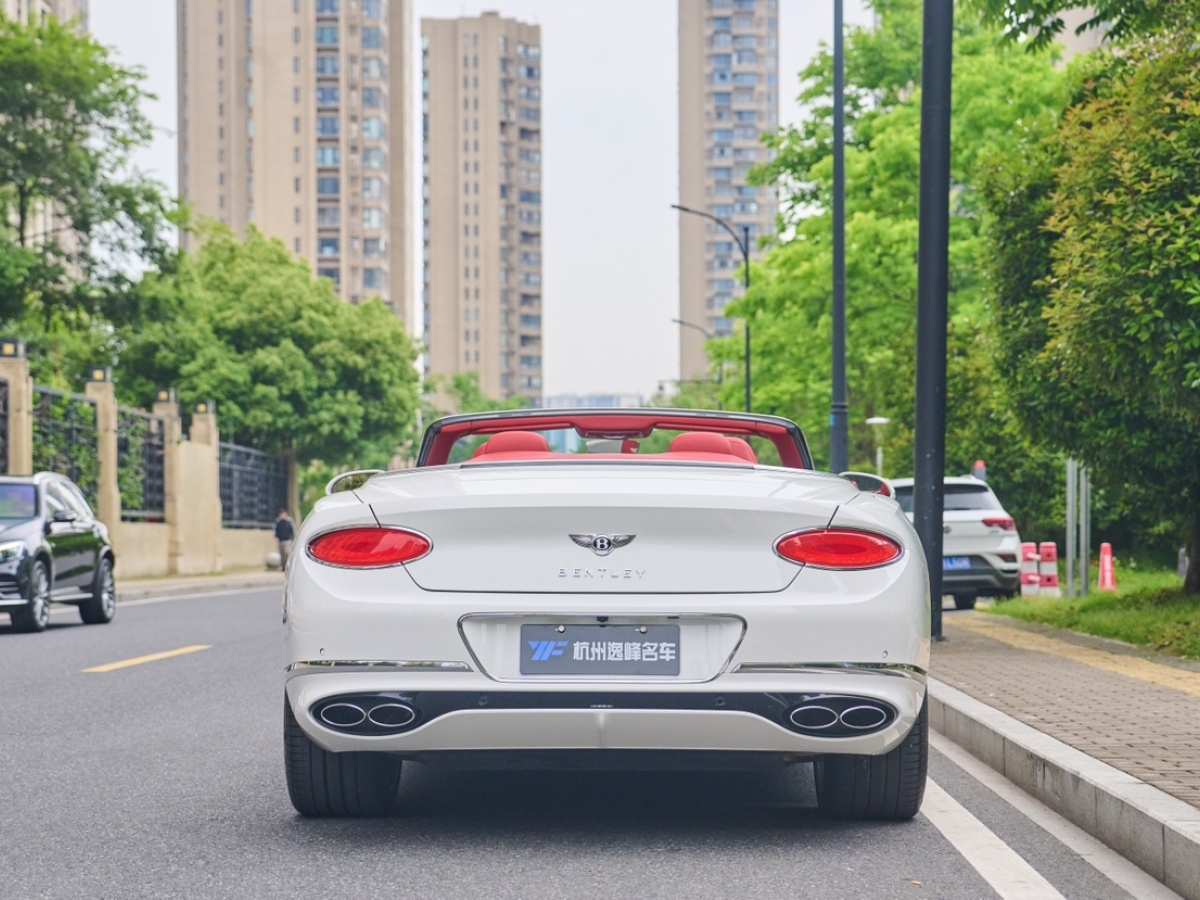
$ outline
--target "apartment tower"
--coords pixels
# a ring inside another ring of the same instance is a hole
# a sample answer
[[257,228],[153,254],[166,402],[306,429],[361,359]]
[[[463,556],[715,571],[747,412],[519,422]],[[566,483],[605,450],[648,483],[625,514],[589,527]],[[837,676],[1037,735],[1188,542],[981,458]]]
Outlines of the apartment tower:
[[[752,167],[767,160],[767,149],[760,144],[761,134],[774,132],[778,126],[778,0],[678,0],[679,70],[680,204],[725,220],[741,239],[747,225],[752,250],[761,237],[775,234],[776,197],[772,188],[750,186],[746,179]],[[723,311],[741,292],[742,255],[735,240],[719,225],[702,217],[680,213],[680,319],[690,324],[679,328],[681,380],[706,380],[712,377],[705,349],[706,333],[721,337],[732,333],[733,324]]]
[[523,397],[538,406],[542,395],[541,29],[488,12],[480,17],[422,21],[424,224],[423,312],[426,376],[433,377],[478,372],[484,393],[497,398]]
[[333,282],[342,299],[355,303],[379,296],[406,319],[410,314],[411,127],[410,116],[411,0],[178,0],[179,190],[197,216],[219,221],[240,232],[251,225],[283,241],[297,255],[310,261],[317,274]]
[[87,30],[88,0],[4,0],[0,6],[8,18],[23,21],[33,14],[51,15],[61,20],[81,19],[85,30]]

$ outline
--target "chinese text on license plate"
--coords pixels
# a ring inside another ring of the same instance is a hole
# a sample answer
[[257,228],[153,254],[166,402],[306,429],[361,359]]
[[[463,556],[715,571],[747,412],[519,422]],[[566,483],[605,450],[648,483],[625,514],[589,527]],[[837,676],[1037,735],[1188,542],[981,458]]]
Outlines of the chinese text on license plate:
[[678,625],[521,625],[520,674],[653,675],[678,675],[680,671],[680,641]]

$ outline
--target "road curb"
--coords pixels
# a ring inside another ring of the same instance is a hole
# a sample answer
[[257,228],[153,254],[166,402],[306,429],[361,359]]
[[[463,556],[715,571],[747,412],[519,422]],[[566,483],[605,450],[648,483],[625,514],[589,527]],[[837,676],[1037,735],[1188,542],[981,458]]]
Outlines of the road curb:
[[1200,900],[1200,810],[1025,724],[931,677],[929,681],[929,710],[931,727],[975,756],[1084,831],[1108,845],[1187,900]]
[[147,585],[128,588],[117,587],[117,603],[137,600],[181,596],[229,591],[263,589],[283,586],[282,576],[275,578],[262,577],[256,578],[247,577],[215,580],[211,583],[200,583],[154,586]]

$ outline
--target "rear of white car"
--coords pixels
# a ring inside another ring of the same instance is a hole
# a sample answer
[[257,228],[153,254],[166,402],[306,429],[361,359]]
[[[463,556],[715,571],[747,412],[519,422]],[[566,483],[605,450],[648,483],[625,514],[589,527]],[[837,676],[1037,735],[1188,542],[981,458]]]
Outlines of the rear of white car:
[[[448,765],[761,765],[817,760],[822,807],[837,814],[904,819],[916,813],[924,780],[925,678],[929,649],[927,575],[913,530],[895,503],[834,476],[764,467],[582,462],[443,466],[377,476],[360,489],[323,500],[299,533],[285,597],[289,790],[297,809],[311,815],[378,813],[390,807],[401,758]],[[376,567],[334,563],[320,542],[356,530],[394,530],[424,542],[410,561]],[[837,541],[840,534],[869,552],[872,541],[889,554],[857,567],[796,562],[790,549],[811,539]]]
[[[1020,581],[1020,539],[1014,519],[1005,510],[993,491],[985,482],[970,476],[946,478],[944,483],[943,544],[943,584],[945,593],[953,595],[957,609],[972,609],[979,596],[1008,598],[1017,592]],[[913,498],[913,479],[893,479],[896,499],[911,519]]]

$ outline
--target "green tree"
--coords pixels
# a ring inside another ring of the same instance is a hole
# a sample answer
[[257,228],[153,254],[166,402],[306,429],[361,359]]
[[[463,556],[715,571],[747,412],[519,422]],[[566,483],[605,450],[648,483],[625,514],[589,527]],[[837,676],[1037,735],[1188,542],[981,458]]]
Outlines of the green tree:
[[215,400],[223,436],[265,450],[294,454],[300,464],[315,460],[358,467],[391,457],[410,431],[417,412],[416,350],[402,323],[381,301],[370,301],[355,307],[338,299],[327,281],[314,278],[308,266],[292,257],[283,244],[252,229],[243,242],[226,230],[216,230],[170,274],[147,274],[139,291],[150,305],[178,304],[179,316],[121,333],[128,345],[121,354],[118,388],[125,401],[146,404],[158,387],[175,385],[185,408],[198,401]]
[[976,0],[987,21],[1004,29],[1006,37],[1013,41],[1029,38],[1030,49],[1039,50],[1052,43],[1066,29],[1061,13],[1070,10],[1086,10],[1090,16],[1076,28],[1076,35],[1091,29],[1106,28],[1109,40],[1120,40],[1156,29],[1173,16],[1171,8],[1179,0]]
[[[1200,197],[1200,168],[1193,149],[1200,144],[1200,90],[1194,76],[1200,57],[1194,27],[1125,44],[1120,54],[1101,55],[1080,73],[1077,97],[1058,135],[993,173],[987,191],[994,224],[995,274],[1003,366],[1011,374],[1023,421],[1090,464],[1115,509],[1128,508],[1147,530],[1183,533],[1194,559],[1200,557],[1200,399],[1200,241],[1193,226]],[[1192,567],[1185,590],[1200,594],[1200,567]]]

